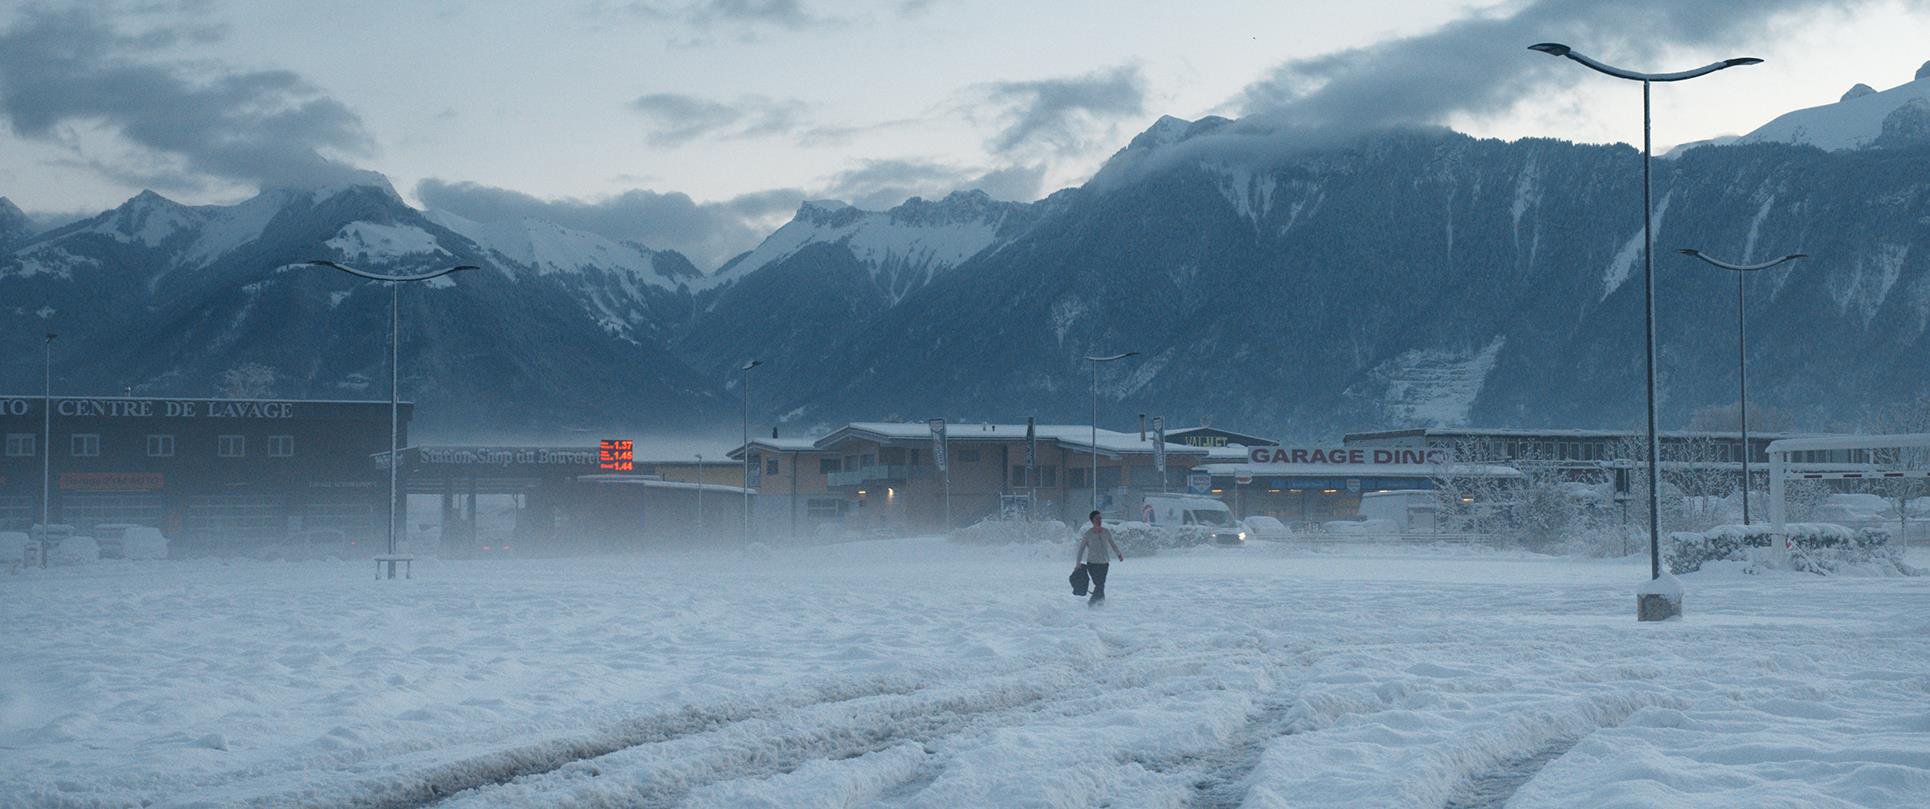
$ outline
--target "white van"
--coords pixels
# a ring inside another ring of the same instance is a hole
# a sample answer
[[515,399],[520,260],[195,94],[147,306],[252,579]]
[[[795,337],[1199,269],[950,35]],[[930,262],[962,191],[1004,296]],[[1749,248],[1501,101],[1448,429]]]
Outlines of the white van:
[[1237,522],[1226,504],[1214,498],[1198,495],[1168,494],[1144,496],[1138,519],[1161,528],[1180,528],[1195,527],[1211,532],[1213,542],[1220,544],[1240,544],[1247,538],[1242,526]]
[[1430,490],[1393,490],[1362,493],[1358,511],[1363,519],[1371,521],[1389,521],[1403,532],[1425,532],[1435,530],[1439,501],[1437,493]]

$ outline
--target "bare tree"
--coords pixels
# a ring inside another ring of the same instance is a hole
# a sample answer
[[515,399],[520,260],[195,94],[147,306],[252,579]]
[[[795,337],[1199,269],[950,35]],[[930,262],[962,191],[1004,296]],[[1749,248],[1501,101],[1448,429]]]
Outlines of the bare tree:
[[220,391],[224,397],[236,399],[264,399],[273,397],[277,373],[268,366],[257,363],[247,363],[228,370],[222,377]]

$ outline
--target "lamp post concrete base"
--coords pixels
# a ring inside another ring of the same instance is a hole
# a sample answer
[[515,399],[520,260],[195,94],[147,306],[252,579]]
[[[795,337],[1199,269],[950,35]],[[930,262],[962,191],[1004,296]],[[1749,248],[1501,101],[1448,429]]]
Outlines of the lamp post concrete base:
[[1683,591],[1679,582],[1673,575],[1665,573],[1660,577],[1645,583],[1637,592],[1637,621],[1663,621],[1681,617],[1682,613]]

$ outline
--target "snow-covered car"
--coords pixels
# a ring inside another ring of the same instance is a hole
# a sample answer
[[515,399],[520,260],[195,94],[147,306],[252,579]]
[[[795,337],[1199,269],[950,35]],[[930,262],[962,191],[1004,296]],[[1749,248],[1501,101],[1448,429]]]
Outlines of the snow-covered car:
[[1289,541],[1292,537],[1292,532],[1283,522],[1274,517],[1262,515],[1248,516],[1241,520],[1249,539],[1272,541]]
[[337,529],[315,529],[292,533],[283,542],[264,548],[256,554],[257,558],[272,561],[302,561],[326,559],[354,559],[370,557],[375,553],[375,545],[363,543]]
[[1146,521],[1156,529],[1202,532],[1209,543],[1225,545],[1239,545],[1247,539],[1247,534],[1224,503],[1214,498],[1199,495],[1166,494],[1144,496],[1140,514],[1150,518]]
[[165,559],[168,555],[168,541],[158,528],[132,524],[100,524],[93,528],[101,559]]

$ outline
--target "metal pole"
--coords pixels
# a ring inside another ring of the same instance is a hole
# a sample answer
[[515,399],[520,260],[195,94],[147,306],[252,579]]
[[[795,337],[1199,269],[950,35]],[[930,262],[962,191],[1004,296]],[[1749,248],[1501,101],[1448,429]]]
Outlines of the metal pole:
[[[388,528],[387,554],[395,555],[397,551],[396,532],[397,506],[397,486],[399,462],[399,286],[395,281],[390,281],[392,322],[391,357],[392,382],[391,387],[391,438],[389,460]],[[389,579],[394,577],[394,566],[391,562],[389,569]]]
[[1097,511],[1099,503],[1097,495],[1097,454],[1096,431],[1097,409],[1097,381],[1099,362],[1092,362],[1091,410],[1091,443],[1089,456],[1091,461],[1090,470],[1091,477],[1089,481],[1091,490],[1091,510]]
[[1747,273],[1735,271],[1737,287],[1738,313],[1738,344],[1739,400],[1742,453],[1742,501],[1743,525],[1750,525],[1750,458],[1752,451],[1749,436],[1749,427],[1747,416],[1746,337],[1746,304],[1745,281]]
[[703,507],[702,498],[705,479],[705,473],[702,454],[697,454],[698,487],[696,497],[696,507],[697,511],[696,526],[701,539],[703,529]]
[[1651,165],[1652,161],[1650,80],[1644,78],[1642,82],[1644,131],[1643,164],[1645,339],[1647,403],[1647,436],[1649,455],[1649,521],[1652,579],[1660,578],[1659,536],[1659,438],[1657,430],[1657,371],[1655,301],[1653,262]]
[[751,369],[747,367],[743,372],[743,442],[741,446],[742,458],[742,542],[747,545],[750,540],[750,448],[748,444],[748,424],[750,401]]
[[41,502],[41,535],[39,546],[41,552],[40,567],[45,568],[48,562],[48,539],[51,535],[50,524],[50,474],[53,449],[51,434],[51,418],[53,407],[51,396],[51,347],[58,335],[47,332],[43,368],[43,486]]

